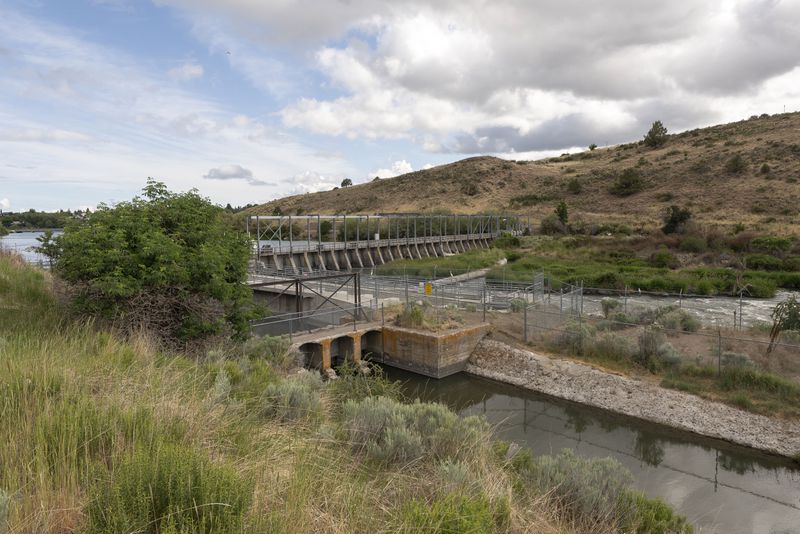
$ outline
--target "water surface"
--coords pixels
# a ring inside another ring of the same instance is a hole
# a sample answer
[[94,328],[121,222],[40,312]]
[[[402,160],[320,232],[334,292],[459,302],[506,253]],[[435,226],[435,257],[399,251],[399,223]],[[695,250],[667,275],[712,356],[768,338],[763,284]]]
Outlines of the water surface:
[[536,454],[551,454],[569,448],[586,457],[614,457],[633,473],[638,488],[651,497],[660,497],[686,516],[702,532],[737,533],[800,533],[800,469],[791,461],[641,421],[545,396],[516,387],[461,373],[441,380],[434,380],[387,367],[388,377],[404,381],[406,393],[411,397],[443,402],[463,415],[484,415],[491,424],[496,425],[500,437],[528,447]]

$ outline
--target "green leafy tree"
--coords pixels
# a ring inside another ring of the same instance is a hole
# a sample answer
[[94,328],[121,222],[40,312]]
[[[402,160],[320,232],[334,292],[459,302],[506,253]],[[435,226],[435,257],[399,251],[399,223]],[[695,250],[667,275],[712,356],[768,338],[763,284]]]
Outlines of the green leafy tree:
[[43,255],[48,258],[49,264],[52,269],[54,260],[60,255],[60,247],[56,237],[54,237],[52,230],[46,230],[39,236],[36,239],[40,244],[34,248]]
[[649,147],[656,148],[663,146],[667,140],[667,128],[659,121],[655,121],[644,138],[644,144]]
[[597,147],[598,146],[594,143],[590,144],[589,147],[588,147],[590,151],[594,151]]
[[556,206],[555,212],[560,222],[564,225],[568,225],[568,208],[566,202],[562,201]]
[[351,179],[349,178],[344,178],[341,183],[341,187],[348,187],[353,185],[353,183]]
[[164,184],[149,179],[142,196],[112,207],[102,205],[86,219],[72,221],[56,241],[60,248],[54,269],[70,286],[74,303],[79,311],[107,318],[128,329],[146,328],[170,343],[181,344],[208,336],[230,332],[242,336],[246,333],[248,314],[253,310],[250,292],[245,284],[250,243],[245,235],[225,224],[222,210],[194,190],[184,193],[171,193]]

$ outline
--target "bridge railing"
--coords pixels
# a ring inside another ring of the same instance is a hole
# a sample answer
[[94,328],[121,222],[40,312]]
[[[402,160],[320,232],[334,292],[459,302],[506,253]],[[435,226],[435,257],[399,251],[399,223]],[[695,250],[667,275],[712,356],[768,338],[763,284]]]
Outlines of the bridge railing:
[[485,232],[487,233],[464,234],[456,234],[437,236],[436,235],[412,238],[374,239],[366,239],[331,242],[311,242],[299,240],[261,246],[261,255],[330,251],[337,250],[393,246],[416,245],[430,243],[447,242],[486,239],[493,239],[499,236],[499,232]]
[[287,335],[291,338],[295,336],[331,328],[350,326],[355,330],[359,323],[378,321],[380,309],[376,300],[371,300],[366,304],[322,309],[307,311],[283,313],[251,321],[249,325],[251,334],[258,336],[270,335],[274,336]]

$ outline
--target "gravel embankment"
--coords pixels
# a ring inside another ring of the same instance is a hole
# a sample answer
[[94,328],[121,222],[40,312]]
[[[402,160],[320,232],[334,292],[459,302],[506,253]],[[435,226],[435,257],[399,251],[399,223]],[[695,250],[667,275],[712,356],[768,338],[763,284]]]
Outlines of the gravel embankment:
[[607,410],[784,456],[794,456],[800,453],[800,423],[781,420],[758,415],[682,392],[666,389],[644,381],[608,373],[580,363],[555,359],[528,351],[517,349],[497,341],[484,339],[476,348],[467,367],[467,372],[557,397]]

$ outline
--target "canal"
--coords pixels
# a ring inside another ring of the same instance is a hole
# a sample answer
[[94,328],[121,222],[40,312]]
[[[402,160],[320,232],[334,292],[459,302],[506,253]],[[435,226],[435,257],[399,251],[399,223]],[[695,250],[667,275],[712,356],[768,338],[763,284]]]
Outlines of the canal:
[[661,426],[560,400],[508,385],[462,373],[440,380],[435,380],[387,367],[388,378],[402,381],[407,395],[411,398],[445,403],[462,415],[483,415],[497,430],[499,437],[530,448],[535,454],[550,454],[568,448],[586,457],[613,457],[633,473],[638,488],[649,496],[661,498],[690,519],[699,532],[740,533],[800,533],[800,469],[791,461]]

